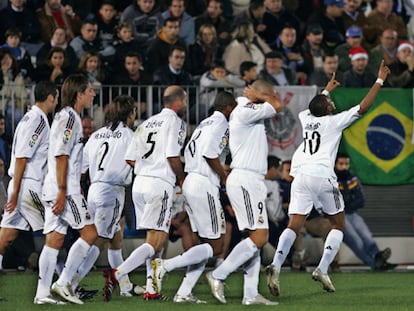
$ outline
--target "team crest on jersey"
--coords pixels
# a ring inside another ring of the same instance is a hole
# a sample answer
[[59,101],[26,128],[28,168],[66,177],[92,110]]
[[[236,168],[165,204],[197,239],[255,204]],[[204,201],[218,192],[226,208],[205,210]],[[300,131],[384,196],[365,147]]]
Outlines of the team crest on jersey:
[[219,147],[222,149],[223,149],[228,145],[229,137],[229,131],[228,128],[221,140]]
[[181,147],[184,143],[185,139],[185,130],[181,128],[178,134],[178,143]]
[[70,139],[72,135],[72,131],[71,129],[67,129],[64,131],[63,138],[63,143],[65,143],[66,144]]
[[39,138],[39,135],[36,133],[34,133],[31,138],[29,142],[29,146],[32,147],[35,145]]

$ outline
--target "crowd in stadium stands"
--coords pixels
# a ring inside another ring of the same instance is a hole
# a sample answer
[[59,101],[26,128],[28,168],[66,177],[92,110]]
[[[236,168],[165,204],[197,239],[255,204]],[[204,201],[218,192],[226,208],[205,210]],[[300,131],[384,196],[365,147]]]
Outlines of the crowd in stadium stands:
[[[383,0],[151,0],[37,0],[33,1],[15,0],[0,0],[0,99],[5,105],[2,110],[6,117],[0,114],[0,157],[7,171],[10,159],[11,129],[15,127],[30,105],[30,95],[25,87],[46,79],[60,85],[71,73],[84,73],[94,87],[105,85],[168,85],[199,86],[203,96],[200,103],[207,113],[216,94],[210,87],[224,89],[249,85],[256,79],[263,79],[277,86],[298,85],[310,85],[325,86],[334,72],[343,87],[371,87],[376,78],[376,71],[382,58],[392,71],[384,87],[407,88],[414,87],[414,17],[414,7],[411,1]],[[145,108],[145,93],[132,94]],[[7,116],[11,114],[13,109],[14,127]],[[15,103],[8,101],[13,91]]]

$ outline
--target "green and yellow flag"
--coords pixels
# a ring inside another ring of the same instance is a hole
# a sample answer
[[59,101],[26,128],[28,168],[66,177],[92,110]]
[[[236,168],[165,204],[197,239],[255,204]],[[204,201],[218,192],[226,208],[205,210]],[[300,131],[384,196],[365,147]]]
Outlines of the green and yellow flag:
[[[414,144],[412,144],[413,126],[413,89],[381,89],[371,109],[344,131],[340,150],[349,153],[351,160],[351,171],[357,175],[364,184],[377,185],[386,185],[409,184],[414,183]],[[338,112],[345,110],[359,103],[367,93],[368,89],[349,89],[343,88],[333,91],[332,97],[337,107]]]

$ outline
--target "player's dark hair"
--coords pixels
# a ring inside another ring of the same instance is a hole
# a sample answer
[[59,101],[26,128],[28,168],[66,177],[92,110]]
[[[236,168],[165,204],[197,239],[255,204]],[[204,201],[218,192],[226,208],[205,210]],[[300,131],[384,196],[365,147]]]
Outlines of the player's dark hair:
[[327,109],[328,103],[327,98],[326,96],[322,94],[318,94],[310,101],[309,105],[309,109],[313,116],[319,117],[323,116],[327,114]]
[[219,111],[224,111],[228,105],[233,107],[237,105],[237,104],[232,93],[224,91],[220,91],[216,96],[213,105],[214,110]]
[[48,81],[41,81],[36,84],[34,91],[34,94],[35,102],[42,102],[46,101],[47,98],[50,94],[54,97],[58,94],[56,85],[54,82]]
[[113,132],[117,128],[120,122],[127,123],[127,120],[130,114],[134,111],[135,107],[135,101],[132,96],[126,95],[121,95],[114,98],[111,104],[106,107],[105,112],[105,120],[108,126]]
[[81,74],[72,74],[67,77],[64,82],[62,86],[62,108],[67,106],[74,107],[75,103],[76,103],[77,99],[78,92],[83,93],[87,88],[89,83],[87,75]]
[[336,158],[335,162],[339,161],[337,160],[341,158],[345,158],[349,159],[351,157],[345,152],[338,152]]
[[273,167],[277,169],[280,165],[281,164],[281,160],[277,157],[275,156],[271,156],[271,155],[267,157],[267,168],[268,170],[272,168]]

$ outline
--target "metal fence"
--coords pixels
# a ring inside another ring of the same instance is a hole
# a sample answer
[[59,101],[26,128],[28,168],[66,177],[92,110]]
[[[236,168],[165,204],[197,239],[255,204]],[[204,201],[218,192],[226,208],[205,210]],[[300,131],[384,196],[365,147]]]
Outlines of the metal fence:
[[[94,87],[96,95],[93,106],[90,110],[84,111],[83,114],[91,116],[95,121],[96,128],[103,124],[103,109],[115,97],[122,94],[132,96],[137,102],[137,119],[143,120],[154,114],[159,112],[162,108],[162,94],[167,86],[149,85],[142,86],[108,85]],[[24,114],[34,103],[34,89],[35,85],[25,85],[25,92],[18,91],[13,84],[1,86],[0,95],[0,110],[6,118],[6,131],[10,131],[13,133],[16,126]],[[216,95],[219,91],[224,90],[234,93],[236,96],[242,94],[242,89],[238,88],[208,88],[201,91],[199,86],[182,86],[186,91],[188,95],[188,103],[186,120],[189,124],[196,125],[209,114],[209,111],[212,107]]]

